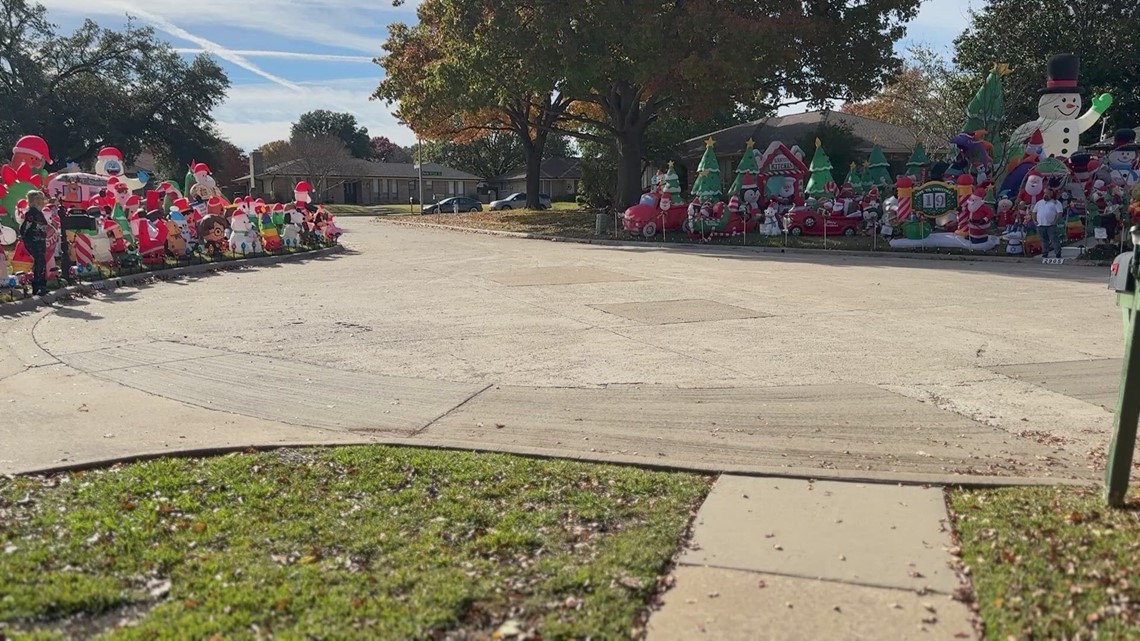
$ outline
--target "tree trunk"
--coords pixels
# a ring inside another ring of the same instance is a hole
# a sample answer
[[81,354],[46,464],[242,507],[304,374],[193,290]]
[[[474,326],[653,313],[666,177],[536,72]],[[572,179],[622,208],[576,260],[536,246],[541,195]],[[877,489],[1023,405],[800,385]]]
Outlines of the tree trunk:
[[526,208],[532,210],[537,210],[541,207],[539,197],[541,182],[541,168],[543,156],[542,147],[533,143],[523,145],[526,165]]
[[616,133],[616,148],[618,156],[617,169],[617,191],[615,195],[616,205],[622,210],[638,202],[642,193],[642,159],[644,148],[643,131],[639,129],[635,132],[629,131]]

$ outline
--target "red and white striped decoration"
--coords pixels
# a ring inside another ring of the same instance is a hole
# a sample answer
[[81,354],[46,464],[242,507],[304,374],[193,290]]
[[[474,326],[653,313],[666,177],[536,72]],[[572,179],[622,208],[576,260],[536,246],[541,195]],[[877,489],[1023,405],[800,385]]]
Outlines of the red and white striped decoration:
[[94,265],[93,245],[91,237],[82,233],[76,233],[73,245],[75,249],[76,264],[83,266]]

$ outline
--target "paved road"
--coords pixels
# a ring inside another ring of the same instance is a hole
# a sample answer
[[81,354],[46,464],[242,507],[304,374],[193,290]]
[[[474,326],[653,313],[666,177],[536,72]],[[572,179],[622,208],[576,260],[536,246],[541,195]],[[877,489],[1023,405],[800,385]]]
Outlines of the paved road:
[[[2,411],[23,419],[0,428],[9,450],[0,454],[0,471],[19,471],[123,453],[272,442],[385,441],[493,449],[730,471],[943,482],[957,475],[1089,478],[1088,452],[1105,445],[1112,416],[1101,406],[1112,393],[1121,343],[1120,322],[1100,269],[1011,264],[740,254],[711,250],[597,247],[408,228],[355,218],[346,225],[350,255],[120,290],[41,313],[0,320],[7,355],[0,358]],[[96,390],[107,402],[100,415],[78,393]],[[52,405],[51,431],[36,426],[38,405]],[[142,415],[121,410],[126,402],[149,408]]]

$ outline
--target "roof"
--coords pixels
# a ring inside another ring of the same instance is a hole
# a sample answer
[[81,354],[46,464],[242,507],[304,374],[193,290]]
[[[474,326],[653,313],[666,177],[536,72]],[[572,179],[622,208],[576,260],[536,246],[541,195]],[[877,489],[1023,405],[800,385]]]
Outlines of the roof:
[[[579,158],[557,157],[544,160],[541,165],[540,174],[541,179],[581,179],[581,173],[580,162]],[[502,182],[525,180],[526,176],[526,169],[525,165],[496,178],[495,181]]]
[[[335,177],[352,178],[394,178],[417,179],[420,174],[417,165],[410,163],[383,163],[354,158],[345,159],[343,168],[330,175]],[[478,176],[435,163],[423,163],[423,178],[430,179],[481,180]],[[262,175],[290,176],[301,175],[305,173],[300,165],[301,160],[291,160],[268,167]],[[246,175],[236,180],[236,182],[248,181],[250,177]]]
[[865,143],[858,151],[869,152],[877,142],[886,154],[909,154],[916,141],[915,136],[906,128],[866,117],[835,111],[812,111],[799,114],[756,120],[692,138],[682,143],[682,155],[686,158],[696,157],[704,153],[704,141],[711,136],[720,151],[729,156],[742,153],[747,140],[752,139],[756,148],[762,149],[777,140],[791,146],[803,138],[813,135],[821,123],[850,126],[853,134]]

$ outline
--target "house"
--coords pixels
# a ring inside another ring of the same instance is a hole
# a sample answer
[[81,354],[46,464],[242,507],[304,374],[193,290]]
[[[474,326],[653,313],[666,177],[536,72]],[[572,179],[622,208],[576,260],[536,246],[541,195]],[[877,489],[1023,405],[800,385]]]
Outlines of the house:
[[[335,162],[336,166],[319,184],[313,184],[315,198],[321,202],[365,205],[388,204],[407,204],[413,201],[419,202],[421,172],[419,166],[409,163],[381,163],[352,158]],[[258,195],[280,201],[292,200],[293,186],[300,180],[313,182],[317,180],[313,166],[300,160],[292,160],[261,169],[260,153],[251,153],[252,184],[250,174],[235,180]],[[422,191],[424,201],[429,203],[456,195],[477,197],[477,187],[482,180],[477,176],[435,163],[424,163],[422,169]]]
[[[553,200],[574,200],[578,192],[578,186],[581,179],[581,169],[579,159],[559,157],[547,159],[542,162],[540,173],[540,193],[550,195]],[[501,197],[518,192],[525,193],[527,189],[526,184],[526,167],[522,166],[490,181]]]
[[[705,149],[705,140],[711,137],[714,141],[722,176],[732,176],[749,139],[754,142],[754,148],[763,151],[774,141],[780,141],[790,147],[807,138],[811,138],[823,123],[850,128],[853,135],[863,142],[856,150],[866,157],[877,143],[892,166],[892,173],[901,173],[917,141],[916,137],[906,128],[866,117],[835,111],[812,111],[799,114],[767,118],[745,123],[692,138],[681,144],[682,166],[678,167],[678,174],[695,176],[697,165]],[[652,168],[646,172],[645,184],[649,184],[656,169]],[[805,162],[812,157],[814,149],[804,148]],[[846,167],[836,171],[845,174]]]

